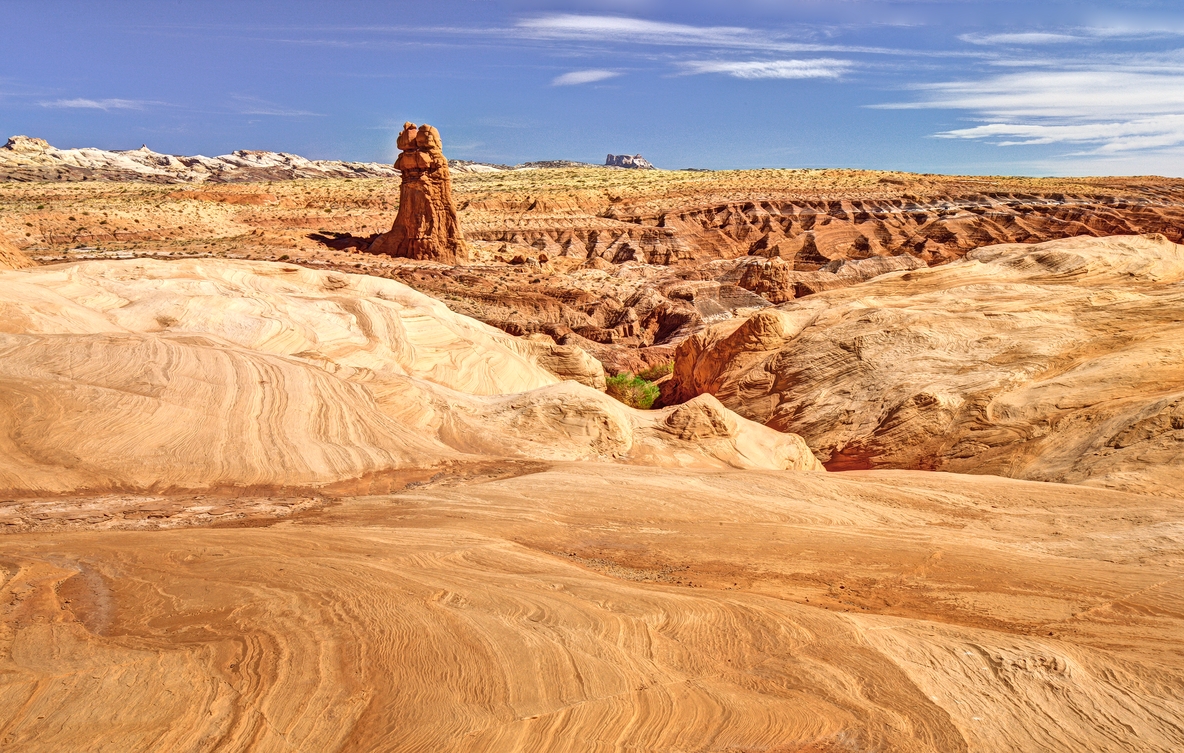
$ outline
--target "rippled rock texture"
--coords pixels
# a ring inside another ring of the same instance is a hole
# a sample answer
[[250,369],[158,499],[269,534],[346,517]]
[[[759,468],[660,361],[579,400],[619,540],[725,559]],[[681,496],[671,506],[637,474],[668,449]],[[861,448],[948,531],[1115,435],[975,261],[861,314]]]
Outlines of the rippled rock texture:
[[[497,472],[468,480],[452,475],[396,493],[347,498],[271,526],[266,518],[245,519],[238,527],[100,531],[80,520],[43,533],[0,535],[0,714],[5,746],[28,753],[70,750],[168,751],[544,751],[889,751],[937,753],[1178,751],[1184,744],[1179,722],[1184,674],[1180,645],[1181,500],[994,478],[908,472],[839,474],[651,469],[588,463]],[[148,522],[167,522],[168,505],[146,499],[138,510]]]
[[[902,270],[758,311],[738,326],[691,337],[721,359],[724,388],[658,411],[633,411],[580,381],[596,381],[597,369],[573,347],[519,338],[464,316],[392,279],[282,263],[201,258],[93,260],[0,273],[0,747],[34,753],[66,751],[646,751],[1173,752],[1183,748],[1184,654],[1180,651],[1184,506],[1169,482],[1178,471],[1181,248],[1161,238],[988,247],[945,267]],[[994,477],[899,470],[824,473],[803,440],[737,415],[725,402],[775,414],[785,394],[843,436],[873,436],[882,450],[940,452],[942,431],[963,426],[999,468],[1065,475],[1087,460],[1085,483],[1143,489],[1154,494]],[[795,382],[775,394],[748,368],[771,356]]]
[[[254,488],[258,490],[304,489],[488,458],[566,460],[599,459],[657,465],[762,468],[821,468],[802,440],[733,416],[729,430],[694,438],[665,421],[672,411],[633,411],[585,383],[603,384],[603,373],[574,347],[522,340],[448,310],[443,304],[391,280],[258,262],[130,260],[62,265],[0,274],[0,489],[15,494]],[[732,415],[716,402],[711,410]]]
[[749,419],[804,436],[830,469],[907,468],[979,473],[1177,494],[1184,474],[1184,353],[1178,344],[1184,336],[1184,248],[1158,235],[988,246],[944,267],[892,273],[840,290],[826,292],[705,330],[679,346],[669,402],[708,392]]

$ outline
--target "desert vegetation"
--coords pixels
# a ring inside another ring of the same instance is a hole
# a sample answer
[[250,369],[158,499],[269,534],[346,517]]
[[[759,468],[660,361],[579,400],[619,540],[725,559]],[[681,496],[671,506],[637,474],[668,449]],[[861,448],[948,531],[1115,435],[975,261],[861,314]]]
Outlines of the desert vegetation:
[[625,372],[607,378],[607,387],[606,391],[609,396],[631,407],[646,410],[650,409],[658,398],[660,391],[657,385],[641,376],[629,372]]

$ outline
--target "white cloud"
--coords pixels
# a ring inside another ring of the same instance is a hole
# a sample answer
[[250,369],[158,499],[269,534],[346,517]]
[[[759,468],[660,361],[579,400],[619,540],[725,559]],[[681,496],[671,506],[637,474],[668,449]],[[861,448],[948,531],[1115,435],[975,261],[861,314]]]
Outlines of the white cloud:
[[1082,118],[1096,120],[1115,117],[1179,113],[1184,111],[1184,72],[1166,73],[1101,67],[1081,70],[1039,70],[1001,75],[975,81],[959,81],[920,85],[912,88],[923,93],[921,101],[877,106],[886,109],[960,109],[977,111],[985,117],[995,119],[1040,117],[1047,118]]
[[984,45],[1030,45],[1053,44],[1088,41],[1088,37],[1069,34],[1037,32],[1022,32],[1024,33],[976,34],[966,34],[959,36],[961,40],[975,44]]
[[1125,122],[1093,122],[1052,125],[995,123],[944,132],[936,135],[946,138],[977,139],[994,139],[1001,146],[1071,143],[1095,145],[1093,149],[1078,153],[1099,155],[1184,145],[1184,115],[1168,115]]
[[947,109],[968,111],[981,124],[934,134],[943,138],[981,140],[1001,146],[1064,144],[1078,147],[1072,156],[1097,156],[1173,150],[1184,146],[1184,71],[1180,68],[1178,52],[1164,55],[1127,58],[1125,63],[1098,64],[1061,61],[1057,70],[1046,64],[1033,70],[992,76],[976,81],[953,81],[911,87],[920,94],[918,101],[874,106],[883,109]]
[[682,66],[687,73],[695,74],[720,73],[743,79],[769,79],[838,78],[854,66],[850,61],[834,59],[821,58],[804,60],[744,61],[695,61],[683,63]]
[[574,71],[560,75],[551,81],[553,86],[562,86],[586,84],[604,80],[621,75],[617,72],[600,69]]
[[94,109],[106,111],[117,109],[132,109],[137,110],[142,109],[146,103],[141,101],[121,99],[102,99],[98,100],[81,98],[63,99],[38,103],[44,107],[78,109]]
[[512,31],[516,35],[539,40],[594,43],[635,44],[723,49],[737,49],[785,52],[844,52],[901,55],[922,53],[876,47],[850,46],[804,42],[778,34],[745,27],[721,26],[704,27],[619,16],[557,14],[521,20]]
[[518,24],[518,28],[537,37],[559,39],[575,39],[593,41],[641,42],[651,44],[741,46],[749,46],[752,41],[752,31],[742,27],[699,27],[682,24],[659,22],[624,17],[560,14],[524,20]]

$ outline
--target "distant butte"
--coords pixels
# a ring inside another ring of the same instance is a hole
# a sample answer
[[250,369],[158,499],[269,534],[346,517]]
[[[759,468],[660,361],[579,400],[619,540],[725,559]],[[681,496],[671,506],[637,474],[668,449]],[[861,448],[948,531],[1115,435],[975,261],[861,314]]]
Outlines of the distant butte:
[[417,126],[409,121],[396,141],[401,152],[394,165],[402,173],[398,214],[390,231],[378,237],[370,247],[369,252],[395,257],[434,261],[452,264],[469,259],[452,196],[451,178],[438,131],[430,125]]
[[634,169],[643,169],[652,170],[657,168],[647,160],[641,154],[633,155],[618,155],[608,154],[605,163],[606,166]]

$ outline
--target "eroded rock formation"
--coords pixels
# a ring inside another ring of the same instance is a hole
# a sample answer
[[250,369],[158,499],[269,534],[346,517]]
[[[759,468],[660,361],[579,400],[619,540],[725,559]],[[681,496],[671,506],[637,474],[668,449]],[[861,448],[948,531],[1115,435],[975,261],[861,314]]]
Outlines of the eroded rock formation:
[[990,246],[971,252],[965,260],[936,268],[902,271],[766,309],[747,319],[726,321],[688,338],[678,347],[673,380],[662,392],[670,404],[708,392],[745,418],[803,436],[831,470],[888,468],[995,474],[1025,479],[1094,485],[1146,493],[1177,494],[1184,469],[1184,362],[1178,344],[1184,333],[1184,248],[1157,235]]
[[657,169],[653,165],[640,154],[634,155],[619,155],[607,154],[605,165],[607,166],[637,169]]
[[461,232],[453,199],[449,170],[438,131],[430,125],[416,126],[408,121],[396,142],[401,152],[394,165],[402,175],[399,210],[391,230],[377,239],[369,248],[369,252],[398,257],[454,264],[469,258]]
[[14,245],[7,240],[4,236],[0,235],[0,270],[11,269],[21,269],[33,266],[33,262],[26,256]]

